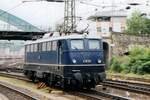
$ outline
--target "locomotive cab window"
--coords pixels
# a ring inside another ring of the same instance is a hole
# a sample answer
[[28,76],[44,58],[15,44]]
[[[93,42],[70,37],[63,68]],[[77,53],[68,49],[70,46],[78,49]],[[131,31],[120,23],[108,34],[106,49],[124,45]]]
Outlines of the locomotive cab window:
[[75,49],[73,50],[77,49],[76,50],[80,49],[84,49],[84,45],[83,40],[71,40],[71,49]]
[[89,40],[89,49],[95,49],[93,50],[97,49],[96,50],[100,49],[100,41],[98,40]]
[[53,41],[52,44],[52,51],[56,51],[57,49],[57,41]]

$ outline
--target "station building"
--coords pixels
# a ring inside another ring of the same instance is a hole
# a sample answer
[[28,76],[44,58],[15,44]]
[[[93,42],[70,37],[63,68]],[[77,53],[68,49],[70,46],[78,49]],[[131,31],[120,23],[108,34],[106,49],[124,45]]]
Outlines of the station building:
[[114,44],[112,42],[112,33],[123,33],[126,28],[126,26],[127,12],[124,10],[111,10],[109,11],[100,11],[96,13],[95,14],[90,16],[91,17],[87,18],[95,22],[96,22],[96,26],[97,32],[96,31],[97,36],[99,36],[103,37],[104,41],[105,57],[105,59],[109,59],[109,60],[105,62],[109,62],[110,58],[111,60],[112,54],[112,49],[114,46]]

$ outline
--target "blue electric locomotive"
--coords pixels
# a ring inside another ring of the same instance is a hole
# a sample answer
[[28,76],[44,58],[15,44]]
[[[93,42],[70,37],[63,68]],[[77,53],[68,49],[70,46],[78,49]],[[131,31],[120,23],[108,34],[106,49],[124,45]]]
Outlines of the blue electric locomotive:
[[42,79],[46,80],[49,85],[55,85],[65,87],[69,86],[73,87],[84,88],[91,88],[95,87],[98,83],[104,80],[105,80],[106,75],[105,74],[105,67],[103,55],[103,50],[102,39],[93,36],[73,35],[69,35],[71,36],[53,37],[47,38],[34,41],[35,42],[27,43],[25,46],[25,56],[24,73],[27,77],[35,81],[38,79]]

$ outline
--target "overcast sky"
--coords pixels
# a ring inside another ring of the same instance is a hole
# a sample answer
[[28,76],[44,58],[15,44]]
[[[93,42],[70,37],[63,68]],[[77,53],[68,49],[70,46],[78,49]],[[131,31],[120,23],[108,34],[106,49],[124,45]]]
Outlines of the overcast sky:
[[[51,2],[53,3],[43,1],[41,2],[29,2],[23,3],[21,2],[26,0],[1,0],[0,3],[0,9],[2,9],[19,17],[33,24],[33,25],[40,26],[48,26],[55,27],[53,26],[57,23],[59,23],[62,21],[64,12],[64,3],[57,3]],[[142,4],[144,4],[140,7],[138,6],[136,7],[132,7],[135,9],[143,9],[143,7],[144,7],[145,12],[150,11],[150,6],[148,7],[143,6],[144,5],[146,4],[146,1],[150,1],[150,0],[86,0],[89,2],[86,2],[94,5],[98,5],[99,7],[92,6],[87,4],[88,5],[82,4],[78,1],[86,1],[84,0],[76,0],[77,2],[76,9],[77,7],[77,16],[81,16],[85,18],[95,13],[96,12],[95,9],[99,9],[97,11],[107,10],[113,8],[111,7],[100,7],[100,5],[104,5],[109,6],[114,5],[118,6],[112,9],[126,9],[125,8],[127,3],[132,2],[138,2]]]

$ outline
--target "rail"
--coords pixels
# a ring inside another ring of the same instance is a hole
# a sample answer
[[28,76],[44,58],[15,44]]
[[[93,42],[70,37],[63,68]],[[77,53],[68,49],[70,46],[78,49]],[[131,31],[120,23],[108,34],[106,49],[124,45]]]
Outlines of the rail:
[[114,88],[122,89],[134,92],[141,93],[143,94],[150,95],[150,85],[149,84],[135,83],[125,81],[111,80],[107,80],[104,82],[100,84],[102,85]]
[[84,96],[90,100],[130,100],[130,98],[128,98],[117,95],[112,94],[100,91],[94,90],[95,89],[91,90],[86,90],[79,92],[77,92],[79,95]]
[[[37,98],[30,94],[17,87],[12,86],[10,84],[4,83],[0,81],[0,87],[2,91],[1,91],[3,93],[4,91],[7,91],[7,94],[9,94],[8,98],[9,97],[9,99],[13,100],[12,99],[19,100],[20,98],[23,98],[24,100],[37,100]],[[12,96],[11,94],[13,94]],[[8,93],[9,92],[9,93]]]
[[26,81],[32,81],[30,80],[25,76],[21,73],[16,73],[18,74],[14,73],[10,73],[4,72],[0,72],[0,76],[8,77],[9,78],[13,78]]

